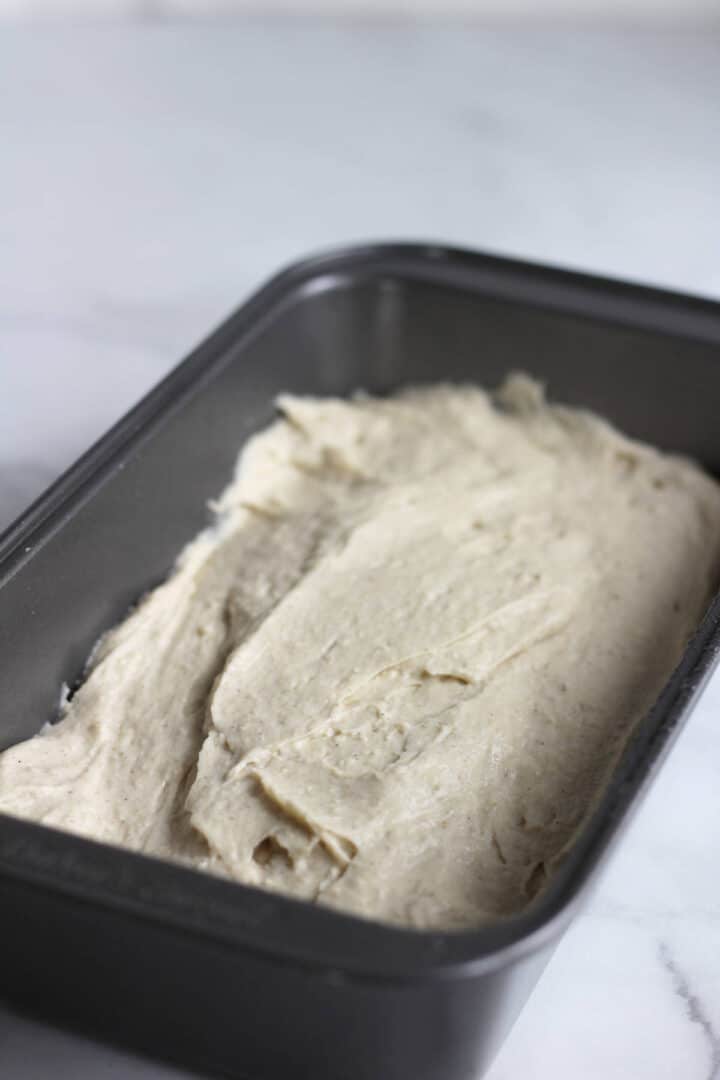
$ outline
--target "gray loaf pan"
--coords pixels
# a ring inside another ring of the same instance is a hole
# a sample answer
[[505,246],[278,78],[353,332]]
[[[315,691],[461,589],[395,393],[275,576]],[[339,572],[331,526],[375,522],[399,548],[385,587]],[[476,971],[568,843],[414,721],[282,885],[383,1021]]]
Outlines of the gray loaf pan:
[[[144,592],[166,576],[179,550],[208,520],[207,501],[227,483],[242,441],[273,418],[273,398],[280,392],[344,395],[358,387],[382,393],[404,384],[444,379],[496,385],[509,370],[522,368],[546,381],[554,398],[600,411],[632,435],[693,456],[720,473],[720,307],[709,302],[483,255],[428,246],[382,245],[349,249],[305,261],[278,275],[226,322],[43,496],[0,540],[0,748],[32,735],[55,713],[61,683],[76,684],[92,644]],[[392,929],[0,815],[0,917],[2,921],[1,995],[12,1007],[208,1074],[262,1080],[476,1080],[489,1064],[611,847],[684,722],[718,655],[720,605],[716,599],[652,711],[639,726],[570,855],[543,894],[522,915],[470,932],[439,933]]]

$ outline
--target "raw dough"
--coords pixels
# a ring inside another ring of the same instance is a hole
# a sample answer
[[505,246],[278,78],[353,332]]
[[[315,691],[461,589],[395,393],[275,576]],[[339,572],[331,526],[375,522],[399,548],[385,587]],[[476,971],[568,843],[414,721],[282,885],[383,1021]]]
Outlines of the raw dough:
[[546,405],[537,383],[517,375],[494,398],[477,388],[444,385],[406,391],[388,400],[280,399],[282,419],[248,443],[235,480],[222,497],[219,524],[188,545],[173,576],[100,642],[81,688],[64,707],[61,722],[0,756],[0,810],[380,920],[423,927],[468,927],[520,910],[536,894],[578,829],[637,719],[646,712],[683,650],[715,586],[720,555],[720,488],[694,465],[628,440],[592,414]]

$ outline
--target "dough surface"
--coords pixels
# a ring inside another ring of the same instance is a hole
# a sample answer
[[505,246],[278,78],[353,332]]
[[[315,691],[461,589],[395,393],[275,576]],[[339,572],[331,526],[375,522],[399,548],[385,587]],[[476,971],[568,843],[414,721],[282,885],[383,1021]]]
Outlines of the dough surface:
[[0,755],[0,810],[383,921],[430,928],[465,928],[521,910],[541,889],[603,786],[631,729],[653,702],[696,626],[717,582],[720,553],[720,487],[693,464],[629,440],[593,414],[547,404],[538,385],[524,376],[513,376],[494,397],[475,387],[442,385],[404,391],[389,399],[280,399],[281,419],[250,441],[240,458],[236,479],[222,496],[218,523],[187,546],[173,575],[98,643],[82,686],[63,707],[61,721]]

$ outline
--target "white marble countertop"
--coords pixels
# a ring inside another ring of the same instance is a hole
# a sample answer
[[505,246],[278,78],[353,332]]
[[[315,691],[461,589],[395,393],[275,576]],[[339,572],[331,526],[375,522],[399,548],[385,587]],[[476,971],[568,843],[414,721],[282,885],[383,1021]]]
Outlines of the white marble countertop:
[[[716,31],[483,30],[469,25],[255,22],[3,28],[0,37],[0,528],[265,276],[307,250],[358,239],[425,238],[494,250],[720,297],[720,37]],[[584,914],[569,932],[488,1076],[492,1080],[718,1080],[720,1076],[720,724],[720,678],[715,679]],[[9,1078],[159,1078],[178,1074],[0,1012],[0,1074]]]

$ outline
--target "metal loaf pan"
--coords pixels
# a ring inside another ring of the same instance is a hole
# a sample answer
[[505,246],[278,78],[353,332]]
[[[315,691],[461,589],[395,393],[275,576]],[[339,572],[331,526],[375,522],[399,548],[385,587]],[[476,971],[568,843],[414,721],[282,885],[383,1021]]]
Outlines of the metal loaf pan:
[[[0,748],[34,734],[55,711],[60,684],[77,680],[92,644],[142,593],[166,576],[180,547],[207,521],[206,501],[222,489],[245,437],[271,420],[276,393],[345,394],[358,387],[382,393],[402,384],[440,379],[473,380],[492,387],[513,367],[528,370],[546,381],[554,398],[598,410],[633,435],[694,456],[720,473],[720,306],[671,294],[481,255],[426,246],[395,245],[357,248],[305,261],[277,276],[224,324],[54,486],[0,541]],[[472,932],[446,934],[390,929],[6,817],[0,817],[0,918],[2,922],[2,995],[13,1006],[209,1074],[270,1080],[475,1080],[489,1063],[614,840],[672,742],[718,656],[720,604],[716,600],[654,708],[641,724],[569,858],[539,900],[521,916]]]

